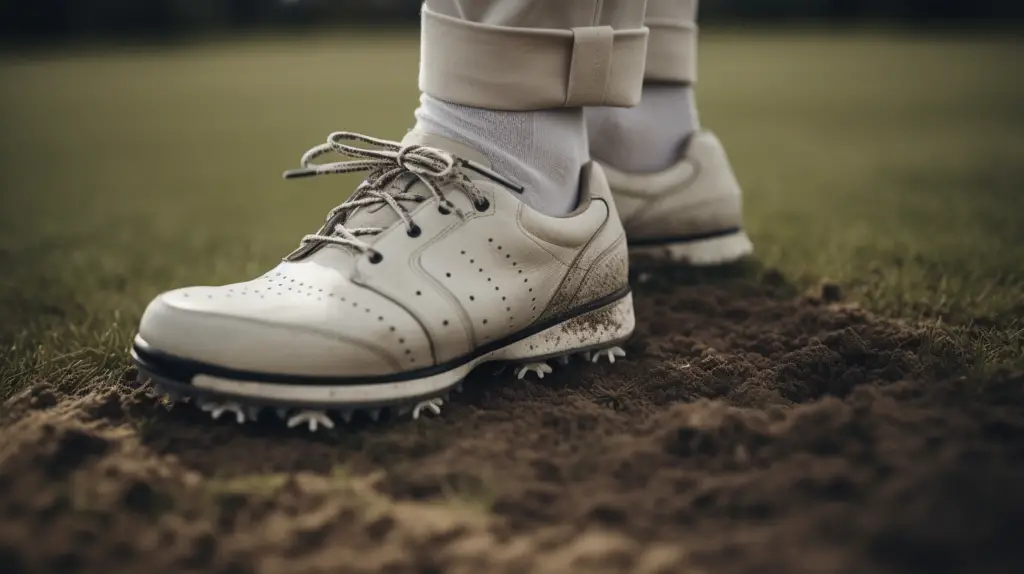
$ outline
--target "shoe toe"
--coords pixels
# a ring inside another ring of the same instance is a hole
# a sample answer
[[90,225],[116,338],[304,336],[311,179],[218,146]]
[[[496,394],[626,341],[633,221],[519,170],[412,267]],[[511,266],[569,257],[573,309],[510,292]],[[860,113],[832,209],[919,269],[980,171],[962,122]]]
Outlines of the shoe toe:
[[383,375],[398,372],[403,366],[388,348],[373,340],[371,332],[340,332],[304,318],[312,316],[326,317],[339,312],[336,305],[319,301],[268,293],[263,295],[244,283],[233,286],[184,288],[162,294],[149,304],[142,317],[138,336],[149,350],[170,357],[247,373],[335,377]]

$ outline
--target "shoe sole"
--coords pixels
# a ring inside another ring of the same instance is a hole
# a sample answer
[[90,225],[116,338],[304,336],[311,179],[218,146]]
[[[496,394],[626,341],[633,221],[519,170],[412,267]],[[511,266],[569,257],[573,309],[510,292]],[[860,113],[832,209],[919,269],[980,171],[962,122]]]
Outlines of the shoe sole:
[[629,243],[629,255],[639,261],[646,260],[687,264],[693,266],[716,266],[735,262],[753,253],[753,245],[746,233],[741,229],[731,229],[726,231],[698,235],[640,241]]
[[257,419],[265,408],[273,409],[290,427],[304,425],[314,431],[321,427],[332,428],[338,416],[348,422],[356,412],[364,412],[375,421],[386,411],[390,415],[411,414],[414,419],[427,410],[437,414],[450,391],[457,390],[472,370],[486,363],[517,364],[516,375],[521,379],[531,372],[541,378],[553,369],[546,361],[558,358],[564,365],[572,354],[582,354],[594,363],[604,356],[611,362],[626,354],[619,346],[633,334],[635,323],[631,292],[626,291],[595,302],[573,316],[527,329],[481,348],[475,353],[431,368],[381,377],[351,378],[303,377],[234,371],[161,354],[137,336],[131,353],[139,372],[140,381],[152,381],[157,393],[172,402],[192,400],[215,418],[230,413],[239,424]]

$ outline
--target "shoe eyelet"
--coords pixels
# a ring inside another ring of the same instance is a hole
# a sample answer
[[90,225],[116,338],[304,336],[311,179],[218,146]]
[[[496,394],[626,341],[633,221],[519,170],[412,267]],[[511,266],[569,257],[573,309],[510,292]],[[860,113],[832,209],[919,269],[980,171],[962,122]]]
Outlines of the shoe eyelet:
[[380,252],[374,251],[369,255],[369,262],[372,264],[377,264],[383,260],[383,256]]
[[484,212],[488,210],[490,206],[489,199],[484,198],[479,202],[474,204],[475,209],[479,212]]
[[420,236],[422,232],[421,228],[417,225],[413,224],[414,225],[407,230],[407,235],[414,238]]
[[438,205],[438,211],[443,215],[448,215],[452,213],[452,211],[446,204],[442,203],[441,203],[439,204]]

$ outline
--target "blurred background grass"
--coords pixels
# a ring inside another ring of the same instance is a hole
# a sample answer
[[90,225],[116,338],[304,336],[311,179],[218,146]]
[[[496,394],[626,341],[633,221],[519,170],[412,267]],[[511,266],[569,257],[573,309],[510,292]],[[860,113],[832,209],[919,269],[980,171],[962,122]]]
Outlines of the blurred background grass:
[[[346,196],[357,181],[344,177],[285,183],[278,175],[333,130],[344,129],[397,139],[412,125],[416,100],[417,37],[414,30],[346,29],[287,35],[264,34],[157,45],[16,51],[0,56],[0,310],[0,398],[29,380],[43,378],[70,386],[118,377],[128,366],[126,350],[141,311],[156,293],[180,285],[240,281],[270,268]],[[840,282],[853,299],[886,316],[944,326],[994,365],[1020,365],[1024,314],[1024,84],[1018,71],[1024,48],[1012,33],[948,34],[800,28],[708,30],[702,38],[699,102],[703,123],[724,138],[747,194],[747,222],[763,267],[776,268],[799,287],[827,278]]]

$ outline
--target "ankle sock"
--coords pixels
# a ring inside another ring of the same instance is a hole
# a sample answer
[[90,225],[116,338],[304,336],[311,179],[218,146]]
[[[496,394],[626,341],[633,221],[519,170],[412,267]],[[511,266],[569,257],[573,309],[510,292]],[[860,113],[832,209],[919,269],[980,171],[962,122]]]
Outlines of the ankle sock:
[[650,173],[667,169],[679,161],[683,146],[688,138],[699,129],[699,124],[692,86],[663,84],[644,84],[640,103],[634,108],[613,108],[609,107],[587,108],[585,113],[589,136],[590,150],[593,158],[620,170],[636,173]]
[[422,94],[419,107],[415,113],[417,130],[447,138],[476,149],[489,159],[494,170],[524,186],[522,202],[547,215],[560,216],[571,212],[577,206],[580,169],[589,160],[586,125],[581,108],[571,108],[529,111],[498,111],[453,104]]

